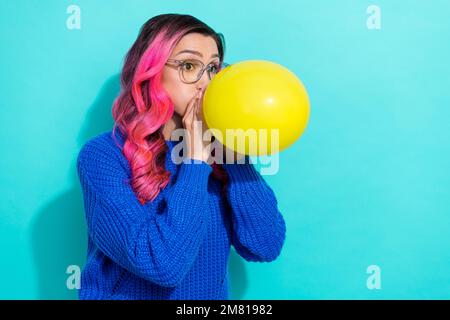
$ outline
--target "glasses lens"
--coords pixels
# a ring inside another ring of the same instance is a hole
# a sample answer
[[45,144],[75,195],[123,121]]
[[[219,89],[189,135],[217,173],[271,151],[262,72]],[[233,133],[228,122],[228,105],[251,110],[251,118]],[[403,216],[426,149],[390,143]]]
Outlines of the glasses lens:
[[211,75],[213,76],[218,73],[224,69],[228,66],[230,65],[226,63],[221,63],[223,64],[218,64],[211,68]]
[[196,60],[192,59],[193,60],[186,60],[181,64],[181,68],[182,74],[184,81],[189,82],[194,82],[196,81],[199,74],[203,67],[203,65],[201,61]]

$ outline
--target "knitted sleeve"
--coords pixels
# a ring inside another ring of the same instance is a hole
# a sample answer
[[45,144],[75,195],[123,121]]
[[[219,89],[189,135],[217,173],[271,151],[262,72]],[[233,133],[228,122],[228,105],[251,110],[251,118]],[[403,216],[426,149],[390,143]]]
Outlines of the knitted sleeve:
[[118,157],[120,154],[111,147],[87,142],[80,152],[77,161],[77,169],[83,192],[84,204],[89,235],[100,250],[118,264],[139,276],[162,286],[173,287],[180,283],[193,264],[209,221],[207,206],[207,182],[212,169],[206,162],[181,163],[175,184],[166,186],[167,192],[163,192],[164,200],[161,206],[142,206],[134,192],[126,181],[129,177],[125,168]]
[[231,207],[232,225],[232,237],[231,241],[238,254],[248,261],[267,262],[273,261],[279,256],[285,239],[286,227],[284,219],[278,209],[277,200],[273,191],[265,181],[261,175],[252,165],[247,155],[243,164],[235,163],[226,163],[222,165],[227,172],[229,179],[227,190],[228,201]]

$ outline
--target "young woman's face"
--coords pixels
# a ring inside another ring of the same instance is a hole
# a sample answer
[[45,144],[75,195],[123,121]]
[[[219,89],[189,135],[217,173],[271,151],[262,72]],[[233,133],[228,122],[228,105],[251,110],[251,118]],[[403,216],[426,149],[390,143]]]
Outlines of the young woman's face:
[[[195,95],[200,87],[203,94],[210,81],[206,70],[197,82],[190,84],[184,83],[180,78],[178,69],[165,65],[162,77],[162,83],[164,88],[168,93],[174,105],[175,112],[182,117],[189,102]],[[215,41],[211,36],[207,36],[199,33],[191,33],[183,36],[172,52],[169,58],[179,60],[194,59],[202,61],[205,66],[212,63],[219,65],[220,60],[217,45]],[[181,52],[188,49],[191,52]]]

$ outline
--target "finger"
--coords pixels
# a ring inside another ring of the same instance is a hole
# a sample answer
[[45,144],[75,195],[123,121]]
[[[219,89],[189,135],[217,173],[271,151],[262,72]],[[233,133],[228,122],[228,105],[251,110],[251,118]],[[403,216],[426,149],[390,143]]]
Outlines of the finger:
[[185,111],[185,115],[183,116],[187,116],[191,110],[194,104],[195,104],[196,96],[195,96],[188,102],[187,107]]
[[196,98],[194,97],[188,104],[188,105],[183,116],[183,120],[184,122],[188,122],[192,117],[192,115],[191,115],[195,106],[195,102]]
[[[201,91],[199,102],[199,115],[202,115],[202,112],[204,103],[204,99],[205,91]],[[202,119],[203,121],[203,116]]]
[[190,117],[191,127],[193,131],[195,129],[196,113],[197,104],[196,102],[193,106],[192,111],[190,115],[191,119]]
[[195,117],[198,121],[199,116],[198,118],[200,106],[200,97],[198,97],[197,102],[195,108]]
[[197,119],[196,114],[197,116],[197,112],[199,101],[199,94],[197,93],[194,104],[193,109],[192,116],[191,114],[192,118],[191,117],[192,122],[190,123],[194,124],[194,121]]

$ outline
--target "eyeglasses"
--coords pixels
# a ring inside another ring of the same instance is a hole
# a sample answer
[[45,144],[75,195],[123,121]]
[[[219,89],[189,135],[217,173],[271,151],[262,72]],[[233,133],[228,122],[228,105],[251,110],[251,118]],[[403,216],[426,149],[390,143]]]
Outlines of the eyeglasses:
[[191,84],[196,82],[200,80],[204,72],[207,71],[208,76],[209,80],[221,70],[225,67],[229,66],[228,62],[221,65],[217,63],[212,63],[205,66],[203,62],[199,60],[195,59],[178,60],[172,59],[168,59],[166,65],[173,67],[179,70],[179,74],[180,78],[184,83]]

